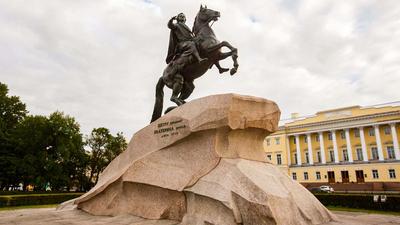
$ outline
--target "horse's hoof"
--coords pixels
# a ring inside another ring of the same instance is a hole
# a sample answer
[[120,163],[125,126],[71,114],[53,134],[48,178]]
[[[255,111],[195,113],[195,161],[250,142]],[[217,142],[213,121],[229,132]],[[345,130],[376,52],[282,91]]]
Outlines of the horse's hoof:
[[164,113],[165,114],[166,114],[176,108],[178,107],[176,106],[172,106],[168,108],[167,108]]
[[223,69],[219,70],[220,75],[221,74],[229,71],[229,69],[227,68],[221,68]]
[[234,75],[237,71],[237,69],[233,68],[230,70],[230,75]]

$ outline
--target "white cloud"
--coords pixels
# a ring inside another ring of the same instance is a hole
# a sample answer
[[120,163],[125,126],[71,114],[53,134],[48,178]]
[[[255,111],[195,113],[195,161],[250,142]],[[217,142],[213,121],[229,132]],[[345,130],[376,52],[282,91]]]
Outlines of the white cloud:
[[[20,0],[0,1],[0,81],[8,84],[12,94],[20,95],[32,114],[48,114],[56,110],[60,110],[75,117],[82,126],[84,133],[89,133],[92,128],[104,126],[115,132],[122,131],[129,137],[149,122],[153,107],[155,85],[164,68],[169,34],[166,24],[169,18],[180,12],[185,12],[190,27],[201,3],[221,12],[221,19],[212,26],[219,39],[228,41],[239,48],[239,71],[236,76],[220,75],[214,69],[195,82],[196,88],[190,99],[218,93],[233,92],[258,96],[274,100],[279,104],[285,119],[293,112],[309,114],[320,110],[351,105],[366,105],[399,100],[400,42],[400,6],[396,0],[380,1],[361,0],[344,2],[332,1],[296,0],[245,1],[241,0],[196,1],[128,0],[91,0],[79,1],[41,0],[34,3]],[[232,66],[231,60],[227,59],[222,64],[226,66]],[[171,92],[166,90],[165,102],[169,105],[168,97]]]

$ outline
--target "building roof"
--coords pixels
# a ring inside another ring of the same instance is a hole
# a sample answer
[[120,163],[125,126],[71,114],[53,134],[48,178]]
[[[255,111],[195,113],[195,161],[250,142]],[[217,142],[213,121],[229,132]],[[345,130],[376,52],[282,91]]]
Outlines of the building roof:
[[293,120],[284,124],[285,127],[289,127],[308,124],[313,123],[317,123],[331,121],[361,117],[369,115],[390,113],[391,112],[396,112],[400,113],[400,106],[383,106],[380,105],[376,106],[367,106],[369,107],[353,106],[347,107],[328,110],[318,112],[314,115],[309,116],[296,119]]

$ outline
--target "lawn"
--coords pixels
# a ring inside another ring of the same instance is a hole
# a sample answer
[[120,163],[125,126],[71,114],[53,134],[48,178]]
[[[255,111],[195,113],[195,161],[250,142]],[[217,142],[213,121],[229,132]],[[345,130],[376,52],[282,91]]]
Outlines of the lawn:
[[334,211],[339,211],[354,212],[358,212],[372,214],[378,214],[391,215],[400,216],[400,212],[392,211],[388,211],[370,210],[366,209],[352,208],[336,206],[326,206],[329,210]]
[[15,210],[22,209],[26,209],[43,208],[54,208],[58,206],[58,204],[49,204],[47,205],[30,205],[20,206],[4,207],[0,207],[0,211]]

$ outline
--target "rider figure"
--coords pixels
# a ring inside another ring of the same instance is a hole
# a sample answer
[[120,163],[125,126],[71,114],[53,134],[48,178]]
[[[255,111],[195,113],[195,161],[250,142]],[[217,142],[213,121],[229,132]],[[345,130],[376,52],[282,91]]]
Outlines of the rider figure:
[[[194,35],[185,23],[187,19],[183,13],[179,13],[178,15],[171,18],[168,23],[168,28],[171,29],[169,46],[168,51],[168,55],[166,59],[167,64],[171,62],[177,54],[181,54],[181,56],[187,56],[192,55],[196,58],[199,63],[208,59],[206,58],[201,58],[195,44],[194,39]],[[172,22],[176,19],[176,23]]]

